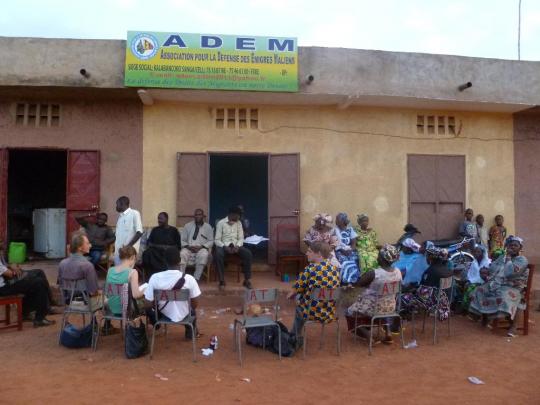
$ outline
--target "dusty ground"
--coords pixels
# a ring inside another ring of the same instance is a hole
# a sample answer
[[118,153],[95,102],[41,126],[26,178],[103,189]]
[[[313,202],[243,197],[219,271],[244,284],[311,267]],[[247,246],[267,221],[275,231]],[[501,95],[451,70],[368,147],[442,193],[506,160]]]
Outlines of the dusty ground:
[[[304,361],[301,355],[279,361],[275,354],[250,347],[246,348],[244,367],[239,366],[236,353],[232,352],[230,324],[235,316],[233,312],[217,315],[212,310],[225,306],[235,306],[239,297],[207,297],[203,302],[204,315],[200,319],[201,330],[205,335],[198,343],[199,348],[207,346],[210,335],[217,334],[220,339],[220,348],[211,358],[199,356],[196,364],[191,361],[191,344],[183,339],[183,328],[175,328],[170,332],[167,349],[163,336],[157,338],[154,359],[146,357],[135,360],[125,360],[120,335],[104,337],[96,353],[89,349],[71,350],[56,345],[58,326],[34,329],[27,322],[23,331],[0,331],[0,341],[3,375],[0,387],[0,403],[57,403],[69,398],[71,403],[127,403],[135,401],[170,403],[188,402],[196,404],[261,403],[330,404],[341,403],[460,404],[539,404],[540,334],[534,324],[528,337],[520,336],[510,341],[502,335],[489,332],[463,317],[455,317],[453,336],[449,338],[443,332],[438,346],[432,346],[429,333],[419,335],[419,348],[404,350],[397,344],[390,346],[377,345],[373,356],[368,356],[366,343],[354,343],[348,334],[343,334],[343,351],[340,357],[335,354],[334,330],[329,330],[325,347],[319,351],[315,327],[308,335],[308,356]],[[283,310],[284,321],[289,326],[292,318],[292,307],[286,306]],[[467,376],[476,376],[484,381],[486,385],[474,385],[467,381]],[[532,320],[540,323],[540,312],[533,312]],[[156,372],[169,379],[165,382],[154,377]],[[406,329],[406,341],[410,340],[410,328]],[[244,382],[241,378],[249,378],[252,382]]]

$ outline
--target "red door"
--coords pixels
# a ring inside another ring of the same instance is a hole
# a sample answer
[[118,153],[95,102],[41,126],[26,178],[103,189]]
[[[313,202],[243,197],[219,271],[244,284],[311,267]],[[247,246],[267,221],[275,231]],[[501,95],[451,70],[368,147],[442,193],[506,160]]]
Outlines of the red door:
[[7,215],[8,195],[7,197],[8,189],[8,161],[9,157],[7,148],[2,148],[0,151],[0,238],[2,241],[4,249],[8,248],[7,247]]
[[181,227],[192,220],[195,209],[202,208],[207,216],[209,211],[208,174],[208,155],[205,153],[177,153],[177,212],[176,225]]
[[300,193],[300,163],[299,154],[271,154],[269,158],[268,170],[269,200],[268,204],[269,216],[269,238],[268,261],[271,265],[276,263],[276,229],[279,224],[290,224],[299,225]]
[[68,242],[72,232],[79,229],[79,224],[75,221],[75,217],[90,213],[94,213],[99,210],[100,192],[100,156],[99,151],[82,151],[68,150],[67,167],[67,177],[66,206],[67,216],[66,220]]

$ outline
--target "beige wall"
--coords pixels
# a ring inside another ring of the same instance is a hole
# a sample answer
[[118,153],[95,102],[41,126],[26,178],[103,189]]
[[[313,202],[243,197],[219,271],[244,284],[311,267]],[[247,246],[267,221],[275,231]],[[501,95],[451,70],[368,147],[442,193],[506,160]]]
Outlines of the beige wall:
[[505,215],[509,230],[514,230],[514,173],[511,114],[464,113],[452,113],[463,126],[457,138],[447,139],[416,135],[416,115],[427,111],[374,108],[351,108],[342,111],[329,107],[286,107],[260,106],[259,111],[262,129],[258,131],[244,131],[213,129],[211,106],[174,103],[158,103],[152,106],[145,106],[143,116],[143,223],[150,226],[160,210],[176,213],[176,152],[234,151],[257,152],[301,152],[301,227],[307,229],[315,212],[326,211],[334,215],[340,211],[348,212],[350,216],[363,212],[370,214],[372,226],[379,232],[381,242],[394,242],[402,232],[402,227],[407,221],[407,154],[457,154],[466,156],[467,196],[466,204],[486,216],[487,221],[499,212]]

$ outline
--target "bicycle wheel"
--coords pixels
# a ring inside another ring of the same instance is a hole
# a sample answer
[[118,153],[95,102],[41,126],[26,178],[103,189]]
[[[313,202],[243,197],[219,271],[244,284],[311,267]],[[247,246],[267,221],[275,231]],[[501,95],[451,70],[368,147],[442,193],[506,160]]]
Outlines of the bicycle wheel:
[[458,251],[451,255],[449,261],[451,261],[453,265],[455,275],[460,275],[456,277],[464,281],[466,279],[469,268],[471,264],[474,260],[474,258],[471,254],[466,252]]

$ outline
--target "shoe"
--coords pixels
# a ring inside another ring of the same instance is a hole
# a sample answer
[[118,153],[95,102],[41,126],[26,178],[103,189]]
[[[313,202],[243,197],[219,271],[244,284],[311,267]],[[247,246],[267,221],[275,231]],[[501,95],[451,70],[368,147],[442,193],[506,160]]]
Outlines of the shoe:
[[45,318],[41,319],[43,320],[34,320],[33,325],[35,328],[40,327],[48,326],[53,325],[56,323],[54,320],[49,320]]
[[244,280],[243,285],[245,287],[248,289],[252,289],[252,285],[249,279],[245,279],[247,280]]
[[225,289],[225,282],[220,282],[219,285],[219,289],[220,291],[224,291]]
[[387,336],[383,338],[382,341],[383,344],[389,345],[393,344],[393,340],[391,336]]

